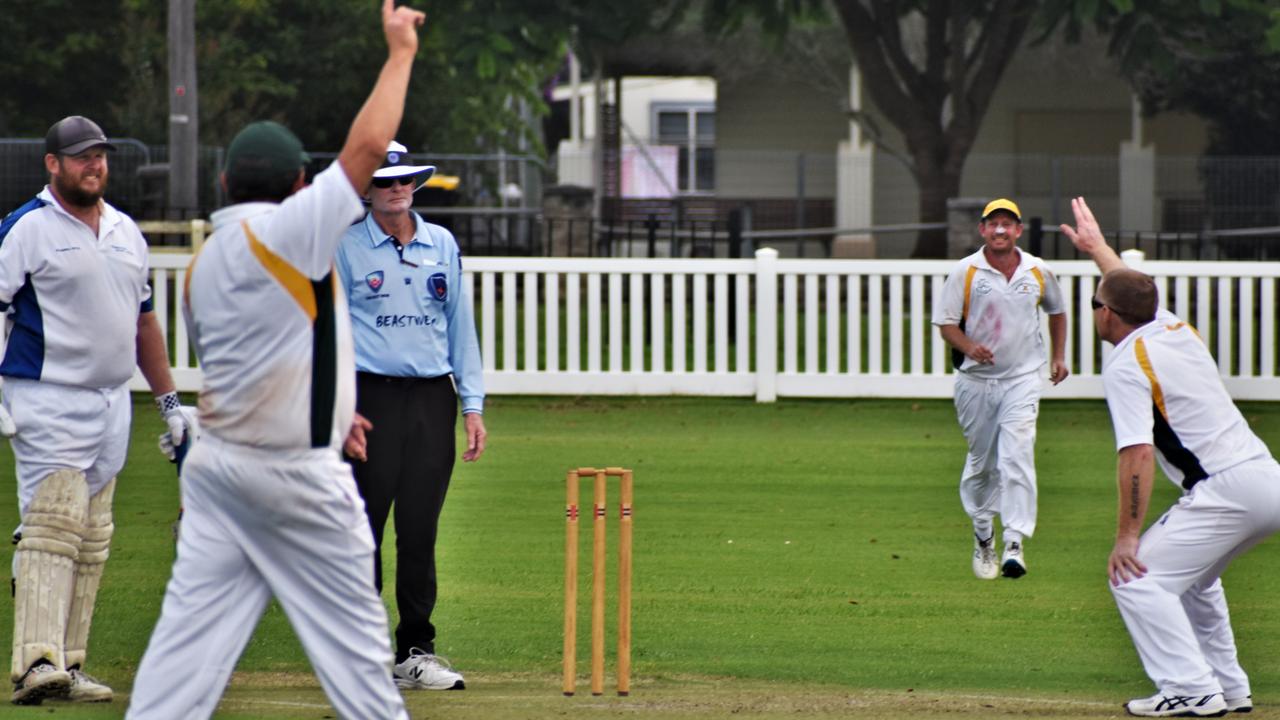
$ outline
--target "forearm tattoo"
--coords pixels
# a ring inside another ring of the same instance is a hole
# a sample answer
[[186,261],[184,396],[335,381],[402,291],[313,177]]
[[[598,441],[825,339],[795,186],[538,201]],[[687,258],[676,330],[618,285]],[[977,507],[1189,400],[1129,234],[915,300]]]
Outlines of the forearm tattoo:
[[1131,516],[1134,520],[1138,518],[1139,498],[1139,476],[1135,474],[1131,479],[1131,491],[1130,508]]

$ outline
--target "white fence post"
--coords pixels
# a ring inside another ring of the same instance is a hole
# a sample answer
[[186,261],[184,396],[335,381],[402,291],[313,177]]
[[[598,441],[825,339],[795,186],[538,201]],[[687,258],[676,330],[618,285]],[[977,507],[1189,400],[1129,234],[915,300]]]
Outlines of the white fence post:
[[760,403],[777,401],[777,323],[778,251],[767,247],[756,250],[756,378],[756,400]]

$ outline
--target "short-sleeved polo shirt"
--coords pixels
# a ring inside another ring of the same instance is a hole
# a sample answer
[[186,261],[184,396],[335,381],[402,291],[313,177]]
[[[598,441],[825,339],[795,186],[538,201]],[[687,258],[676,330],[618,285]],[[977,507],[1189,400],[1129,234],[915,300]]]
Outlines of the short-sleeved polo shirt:
[[9,215],[0,226],[0,310],[7,311],[12,326],[0,369],[0,375],[45,381],[87,388],[114,388],[128,381],[136,365],[136,341],[139,313],[152,311],[147,243],[134,221],[103,201],[97,234],[63,208],[46,186],[36,197]]
[[965,356],[957,370],[976,377],[991,378],[1015,377],[1040,369],[1048,360],[1040,330],[1040,308],[1052,316],[1066,312],[1058,279],[1040,258],[1021,251],[1019,265],[1009,279],[990,264],[981,249],[956,264],[945,281],[938,304],[934,307],[932,321],[935,326],[964,324],[964,333],[975,342],[991,349],[995,361],[988,365],[980,364]]
[[464,412],[482,412],[484,398],[483,373],[471,299],[464,284],[460,252],[453,236],[445,227],[425,222],[417,213],[411,213],[416,226],[414,239],[398,250],[394,239],[384,232],[371,214],[348,229],[339,247],[337,266],[351,311],[357,370],[386,376],[428,378],[453,374]]
[[1104,389],[1115,432],[1117,449],[1144,444],[1154,445],[1162,468],[1173,483],[1183,486],[1249,461],[1270,458],[1269,450],[1250,428],[1221,381],[1217,366],[1195,329],[1167,311],[1161,310],[1154,321],[1136,329],[1114,347],[1103,370]]
[[331,264],[341,234],[362,212],[361,202],[339,164],[335,162],[309,185],[280,203],[243,203],[219,210],[212,216],[214,232],[188,271],[184,310],[204,376],[198,406],[201,429],[225,441],[257,447],[295,449],[341,447],[354,417],[354,369],[349,318],[344,297]]

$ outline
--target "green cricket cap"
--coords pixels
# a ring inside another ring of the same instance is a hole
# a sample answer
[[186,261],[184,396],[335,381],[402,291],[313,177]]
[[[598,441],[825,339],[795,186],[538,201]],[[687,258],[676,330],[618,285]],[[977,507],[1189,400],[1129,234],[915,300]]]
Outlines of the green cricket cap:
[[245,181],[268,178],[274,178],[289,174],[296,174],[310,159],[301,142],[289,129],[274,121],[258,121],[245,126],[233,139],[228,149],[224,170],[229,181]]

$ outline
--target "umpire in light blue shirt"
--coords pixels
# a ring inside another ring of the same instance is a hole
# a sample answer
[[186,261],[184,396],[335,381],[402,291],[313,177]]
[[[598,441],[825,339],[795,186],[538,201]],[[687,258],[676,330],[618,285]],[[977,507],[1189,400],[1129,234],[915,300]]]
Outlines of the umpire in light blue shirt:
[[[349,457],[379,551],[386,521],[394,505],[397,546],[396,602],[401,620],[395,631],[396,661],[393,671],[397,684],[403,689],[464,689],[464,678],[434,651],[436,631],[430,619],[437,599],[435,548],[438,522],[455,461],[455,430],[460,399],[467,444],[461,459],[475,462],[484,451],[486,434],[482,418],[484,396],[481,361],[470,297],[463,294],[460,253],[454,237],[447,229],[428,223],[411,210],[413,195],[434,174],[434,166],[413,164],[404,145],[392,141],[382,167],[374,172],[367,196],[371,211],[344,234],[335,262],[350,308],[357,372],[357,412],[366,421],[365,460],[359,460],[359,448],[348,447]],[[375,552],[375,581],[381,590],[382,571],[379,552]]]

